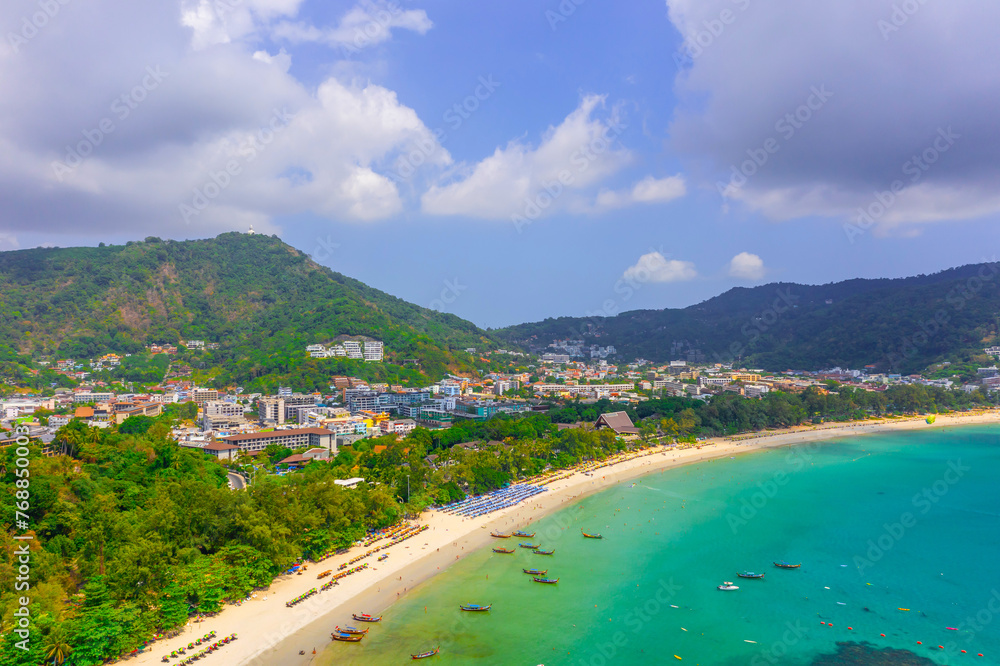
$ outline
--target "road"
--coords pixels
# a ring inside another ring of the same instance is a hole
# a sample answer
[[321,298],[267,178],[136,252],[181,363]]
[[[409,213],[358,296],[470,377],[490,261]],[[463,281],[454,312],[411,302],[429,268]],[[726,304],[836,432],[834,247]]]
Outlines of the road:
[[245,488],[245,483],[243,477],[237,474],[231,472],[226,474],[229,480],[230,487],[235,490],[241,490]]

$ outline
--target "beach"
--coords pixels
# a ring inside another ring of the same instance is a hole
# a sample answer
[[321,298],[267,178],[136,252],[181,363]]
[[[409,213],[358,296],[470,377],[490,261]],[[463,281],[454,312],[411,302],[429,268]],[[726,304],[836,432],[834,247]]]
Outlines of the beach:
[[938,416],[933,424],[927,424],[924,417],[904,418],[812,426],[711,439],[683,449],[653,447],[628,460],[586,474],[580,470],[550,483],[547,491],[519,505],[471,520],[435,511],[424,512],[416,522],[429,528],[416,536],[381,551],[389,556],[383,563],[367,557],[368,568],[341,579],[338,585],[292,608],[285,608],[285,602],[320,584],[315,574],[338,566],[368,549],[360,547],[310,566],[303,574],[279,577],[267,591],[238,606],[227,606],[222,612],[200,624],[191,624],[180,636],[155,643],[148,652],[135,658],[132,663],[147,664],[161,663],[161,657],[213,629],[221,636],[236,632],[240,639],[200,661],[209,664],[307,664],[329,644],[329,634],[335,625],[349,623],[352,612],[379,613],[422,582],[448,568],[453,563],[492,542],[511,544],[490,537],[491,530],[509,531],[523,527],[586,496],[640,476],[683,465],[763,449],[896,430],[914,430],[1000,422],[1000,411],[983,411],[971,413]]

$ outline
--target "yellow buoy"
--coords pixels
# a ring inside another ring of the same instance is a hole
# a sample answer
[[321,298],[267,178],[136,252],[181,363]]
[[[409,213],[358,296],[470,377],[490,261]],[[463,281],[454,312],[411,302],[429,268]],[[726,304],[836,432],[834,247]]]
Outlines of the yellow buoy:
[[681,660],[682,658],[677,655],[674,655],[675,659]]

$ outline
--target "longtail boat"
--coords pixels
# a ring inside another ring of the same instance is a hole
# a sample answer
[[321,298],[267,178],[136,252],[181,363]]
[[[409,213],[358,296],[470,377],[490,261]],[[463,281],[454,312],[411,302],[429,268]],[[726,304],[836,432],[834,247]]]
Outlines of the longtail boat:
[[603,539],[603,536],[600,534],[591,534],[584,532],[581,528],[581,532],[582,534],[585,538],[596,539]]
[[487,605],[469,604],[461,604],[460,606],[461,610],[465,611],[474,612],[481,612],[490,611],[492,604]]
[[382,616],[374,616],[367,614],[357,614],[352,614],[353,619],[357,621],[368,622],[379,622],[382,620]]
[[795,569],[801,567],[801,563],[799,564],[792,564],[785,562],[773,562],[774,566],[779,568],[786,569]]
[[548,550],[536,549],[532,551],[534,554],[545,555],[550,555],[554,554],[554,549]]
[[502,538],[506,539],[511,537],[511,534],[506,534],[494,532],[491,532],[490,536],[497,538]]
[[534,550],[539,548],[541,544],[535,544],[523,543],[523,542],[518,544],[520,548],[530,549]]
[[364,634],[352,634],[336,632],[332,632],[331,635],[332,640],[346,642],[360,642],[364,638]]
[[433,650],[417,654],[411,654],[411,659],[422,659],[431,657],[437,655],[439,652],[439,648],[432,649]]
[[764,573],[745,572],[741,573],[737,573],[737,576],[741,578],[754,579],[763,579],[765,574]]
[[544,576],[547,572],[547,570],[533,569],[521,569],[525,574],[534,575],[540,575]]
[[498,553],[507,554],[511,554],[515,552],[515,549],[511,548],[510,549],[500,547],[502,548],[492,548],[493,552]]
[[553,579],[547,578],[533,577],[534,582],[548,584],[554,584],[558,583],[558,578]]
[[371,630],[367,628],[362,630],[354,627],[348,626],[341,628],[338,626],[335,627],[335,632],[340,633],[354,635],[362,635],[366,634]]
[[519,529],[518,531],[513,532],[514,536],[526,538],[531,538],[535,536],[535,532],[528,533]]

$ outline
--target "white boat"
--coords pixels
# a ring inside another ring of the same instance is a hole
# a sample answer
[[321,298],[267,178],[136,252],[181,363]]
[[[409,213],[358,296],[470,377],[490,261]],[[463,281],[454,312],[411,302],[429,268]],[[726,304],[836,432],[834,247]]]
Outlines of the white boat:
[[740,588],[731,582],[723,582],[723,584],[719,585],[717,589],[725,591],[734,591]]

